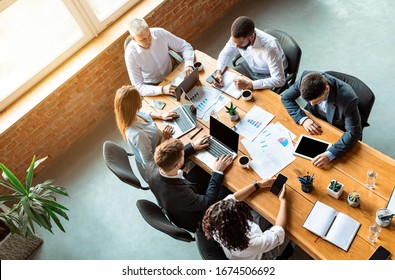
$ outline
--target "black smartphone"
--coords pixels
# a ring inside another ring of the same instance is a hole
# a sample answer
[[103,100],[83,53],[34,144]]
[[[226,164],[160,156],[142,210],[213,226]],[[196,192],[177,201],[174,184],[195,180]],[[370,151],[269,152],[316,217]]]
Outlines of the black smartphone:
[[391,253],[386,249],[380,245],[374,252],[369,259],[370,260],[388,260],[391,255]]
[[273,184],[270,189],[270,193],[271,192],[276,195],[278,195],[281,191],[288,178],[285,176],[279,173],[275,180]]

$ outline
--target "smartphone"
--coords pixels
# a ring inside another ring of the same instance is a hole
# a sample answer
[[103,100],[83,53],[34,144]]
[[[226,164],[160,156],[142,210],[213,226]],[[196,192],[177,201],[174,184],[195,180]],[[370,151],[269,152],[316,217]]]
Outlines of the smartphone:
[[281,174],[279,174],[276,178],[273,184],[270,189],[270,193],[271,192],[276,195],[278,195],[281,191],[288,178],[285,176]]
[[158,109],[163,109],[165,107],[166,103],[162,101],[158,100],[150,100],[149,102],[150,106],[151,106]]
[[370,260],[388,260],[391,255],[391,253],[386,249],[380,245],[374,252],[369,259]]

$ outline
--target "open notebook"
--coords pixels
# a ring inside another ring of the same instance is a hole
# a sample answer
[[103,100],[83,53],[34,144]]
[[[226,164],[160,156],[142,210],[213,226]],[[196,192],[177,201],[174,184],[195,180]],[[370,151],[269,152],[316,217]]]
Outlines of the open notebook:
[[348,250],[358,231],[361,225],[360,223],[347,215],[337,211],[333,208],[317,200],[305,221],[303,227],[318,235],[322,238],[348,252]]

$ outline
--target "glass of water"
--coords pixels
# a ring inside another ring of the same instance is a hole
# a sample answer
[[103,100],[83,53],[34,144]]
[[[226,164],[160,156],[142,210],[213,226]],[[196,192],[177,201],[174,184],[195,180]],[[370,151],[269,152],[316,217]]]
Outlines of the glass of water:
[[369,171],[368,169],[367,176],[367,186],[371,191],[374,187],[375,189],[376,180],[378,175],[377,171],[376,171],[372,169],[370,169]]

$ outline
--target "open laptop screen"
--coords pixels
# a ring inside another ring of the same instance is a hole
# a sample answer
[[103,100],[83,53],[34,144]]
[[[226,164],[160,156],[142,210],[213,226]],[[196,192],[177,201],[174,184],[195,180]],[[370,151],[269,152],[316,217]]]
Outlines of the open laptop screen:
[[199,80],[199,71],[197,67],[196,69],[194,69],[192,73],[181,82],[177,87],[175,92],[176,98],[179,102],[183,91],[188,92],[194,87]]
[[239,136],[239,134],[228,127],[215,118],[211,116],[210,117],[210,135],[214,137],[225,145],[230,149],[236,153],[238,152]]

